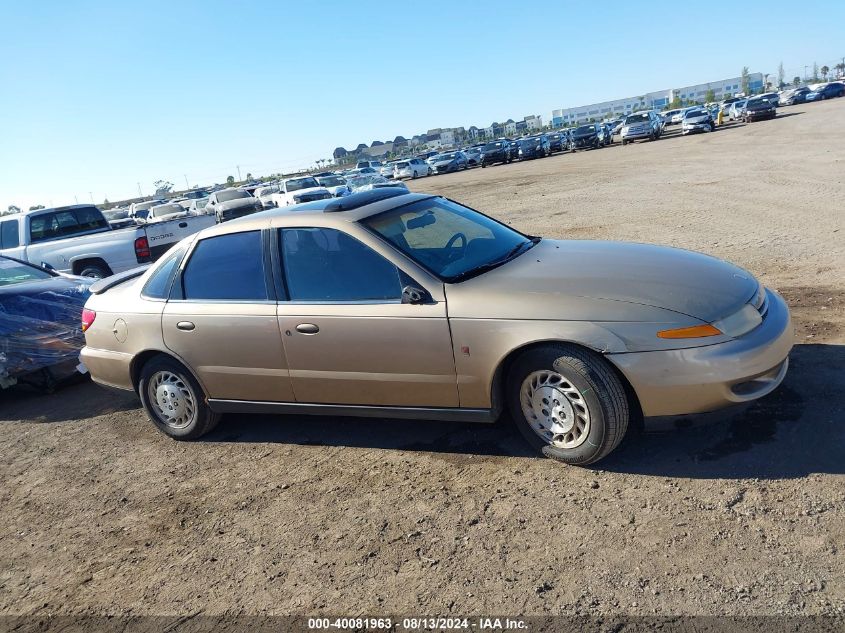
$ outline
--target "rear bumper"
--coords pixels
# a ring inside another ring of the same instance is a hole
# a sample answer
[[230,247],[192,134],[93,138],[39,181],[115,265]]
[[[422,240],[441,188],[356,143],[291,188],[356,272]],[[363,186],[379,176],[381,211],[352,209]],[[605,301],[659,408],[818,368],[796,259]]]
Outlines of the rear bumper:
[[734,404],[752,401],[768,394],[780,385],[786,374],[788,366],[788,355],[793,345],[793,330],[788,306],[779,295],[767,289],[769,307],[763,323],[750,333],[722,344],[668,351],[610,354],[606,356],[627,378],[638,396],[645,416],[657,416],[699,413],[715,410]]
[[132,356],[129,354],[107,350],[98,349],[84,346],[80,354],[80,358],[88,370],[94,382],[112,388],[131,391],[135,388],[132,383],[130,367],[131,367]]

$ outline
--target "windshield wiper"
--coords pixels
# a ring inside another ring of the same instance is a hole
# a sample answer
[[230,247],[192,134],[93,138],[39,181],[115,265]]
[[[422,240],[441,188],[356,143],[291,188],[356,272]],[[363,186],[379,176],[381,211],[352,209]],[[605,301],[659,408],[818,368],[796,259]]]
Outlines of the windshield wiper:
[[523,252],[523,248],[528,245],[529,249],[541,241],[541,237],[534,237],[524,242],[521,242],[511,249],[506,255],[499,259],[478,265],[451,277],[446,280],[450,283],[456,283],[478,275],[498,267],[516,257]]

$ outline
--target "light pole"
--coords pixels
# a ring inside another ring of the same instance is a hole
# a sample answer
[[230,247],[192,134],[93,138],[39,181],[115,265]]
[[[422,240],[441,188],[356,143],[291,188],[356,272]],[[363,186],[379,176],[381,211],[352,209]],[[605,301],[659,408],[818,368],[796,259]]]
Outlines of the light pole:
[[807,81],[807,70],[808,66],[806,64],[804,67],[804,81]]
[[238,176],[238,182],[240,182],[242,181],[241,176],[240,166],[238,165],[235,167],[237,168]]

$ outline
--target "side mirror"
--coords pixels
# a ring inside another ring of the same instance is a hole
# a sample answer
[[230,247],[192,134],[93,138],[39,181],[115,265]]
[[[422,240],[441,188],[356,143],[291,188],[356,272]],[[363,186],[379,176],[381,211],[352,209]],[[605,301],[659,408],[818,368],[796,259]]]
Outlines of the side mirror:
[[402,288],[401,302],[404,304],[419,305],[425,303],[428,297],[428,293],[424,289],[409,285]]

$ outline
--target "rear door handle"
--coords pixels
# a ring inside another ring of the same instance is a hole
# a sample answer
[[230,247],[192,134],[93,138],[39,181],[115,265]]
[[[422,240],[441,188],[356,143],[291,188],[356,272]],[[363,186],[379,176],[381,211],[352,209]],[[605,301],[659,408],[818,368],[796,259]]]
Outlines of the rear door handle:
[[311,335],[315,334],[319,332],[319,328],[316,324],[304,323],[296,326],[296,330],[301,333]]
[[181,321],[176,324],[177,329],[185,331],[191,331],[195,329],[195,323],[188,321]]

